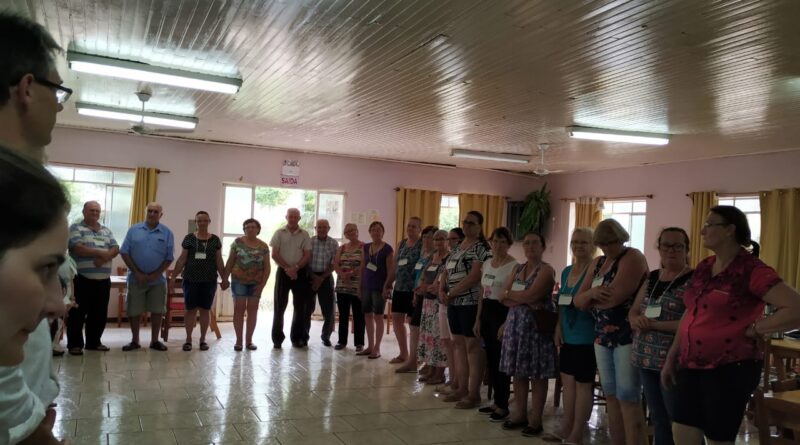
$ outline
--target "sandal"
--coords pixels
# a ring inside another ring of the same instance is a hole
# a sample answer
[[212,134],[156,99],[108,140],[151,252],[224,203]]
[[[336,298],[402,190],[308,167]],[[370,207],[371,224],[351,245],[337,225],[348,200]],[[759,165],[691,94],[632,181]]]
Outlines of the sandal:
[[459,401],[454,405],[454,408],[459,409],[473,409],[479,406],[481,402],[482,401],[478,400],[463,399]]
[[363,349],[363,350],[356,352],[355,355],[360,356],[367,356],[371,355],[371,351],[367,349]]
[[546,442],[555,443],[563,443],[564,439],[558,436],[557,434],[553,433],[547,433],[543,435],[541,439]]
[[394,364],[403,363],[407,360],[398,356],[397,356],[389,361],[390,364]]
[[69,354],[72,355],[83,355],[83,349],[79,347],[74,347],[69,349]]
[[246,348],[251,351],[257,350],[257,346],[255,344],[251,343],[247,345]]
[[201,351],[205,351],[209,349],[209,345],[205,342],[200,342],[199,344],[199,348]]
[[238,351],[236,352],[242,351],[243,348],[242,345],[236,344],[238,345],[234,345],[234,351]]
[[182,349],[184,351],[191,351],[192,349],[192,344],[188,342],[187,342],[183,344]]
[[381,357],[381,354],[377,354],[377,355],[370,354],[368,357],[368,359],[377,359]]
[[122,347],[122,351],[130,351],[140,349],[141,347],[138,343],[130,342],[129,344],[125,345]]
[[510,420],[506,420],[502,425],[502,428],[506,430],[512,430],[521,428],[529,426],[527,420],[518,421],[514,421],[509,419]]
[[159,351],[167,351],[168,347],[161,342],[159,341],[155,341],[157,342],[152,342],[149,347],[151,349]]
[[464,393],[451,393],[442,399],[444,400],[442,401],[449,403],[455,402],[459,402],[467,395]]
[[521,434],[526,437],[533,437],[537,436],[543,432],[543,427],[544,426],[540,425],[538,427],[528,426],[522,429]]

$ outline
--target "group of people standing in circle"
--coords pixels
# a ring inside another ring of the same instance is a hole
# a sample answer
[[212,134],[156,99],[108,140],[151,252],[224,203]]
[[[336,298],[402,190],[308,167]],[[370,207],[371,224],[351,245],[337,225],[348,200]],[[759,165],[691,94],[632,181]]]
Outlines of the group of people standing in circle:
[[[235,304],[236,350],[252,349],[259,299],[270,274],[270,256],[279,265],[272,337],[275,349],[283,342],[283,316],[290,291],[294,293],[294,314],[290,336],[294,347],[307,347],[316,294],[325,319],[321,342],[331,347],[335,303],[339,309],[337,351],[347,349],[352,315],[355,353],[370,359],[380,358],[386,306],[391,303],[390,315],[400,353],[388,362],[399,365],[395,372],[419,373],[419,381],[436,386],[436,394],[459,409],[475,409],[508,430],[520,430],[523,436],[542,436],[545,441],[582,444],[593,407],[596,374],[606,403],[612,444],[643,444],[646,440],[641,396],[645,397],[656,445],[679,443],[733,443],[750,397],[760,378],[763,365],[762,343],[766,335],[800,326],[800,295],[758,258],[758,245],[752,241],[746,216],[733,206],[712,207],[702,231],[703,245],[715,253],[693,268],[689,261],[689,235],[679,226],[662,229],[657,239],[660,265],[651,271],[642,252],[627,246],[629,235],[615,219],[602,220],[595,228],[576,228],[569,239],[573,262],[559,273],[543,259],[548,245],[542,233],[527,233],[521,240],[524,257],[518,261],[508,253],[515,240],[508,228],[498,227],[485,239],[481,212],[468,211],[460,227],[445,232],[412,216],[407,223],[405,237],[394,248],[383,239],[386,230],[380,221],[369,225],[369,242],[361,242],[356,224],[346,224],[342,245],[328,236],[329,222],[319,219],[313,239],[298,225],[299,211],[289,209],[286,226],[275,232],[269,245],[259,239],[260,223],[250,218],[243,224],[245,235],[234,241],[226,264],[222,262],[220,238],[208,232],[208,213],[197,213],[197,231],[186,236],[171,280],[182,273],[187,312],[187,340],[183,350],[190,350],[194,310],[200,308],[201,350],[206,350],[205,334],[218,276],[223,289],[231,287]],[[564,412],[559,429],[545,433],[542,420],[549,380],[561,376]],[[482,407],[481,385],[487,375],[493,394],[491,403]],[[775,310],[764,316],[766,303]]]

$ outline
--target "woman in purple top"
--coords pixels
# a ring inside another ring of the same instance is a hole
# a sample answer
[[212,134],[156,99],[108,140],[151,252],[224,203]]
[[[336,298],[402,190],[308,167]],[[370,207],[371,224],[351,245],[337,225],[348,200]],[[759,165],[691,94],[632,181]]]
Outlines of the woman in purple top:
[[389,270],[394,268],[394,261],[392,256],[393,250],[391,246],[383,241],[383,237],[385,230],[382,222],[376,221],[369,225],[369,232],[372,242],[364,244],[364,261],[362,296],[362,307],[365,315],[366,331],[368,339],[368,346],[356,355],[367,355],[371,359],[376,359],[380,357],[380,346],[383,334],[383,316],[385,305],[384,293],[383,291]]

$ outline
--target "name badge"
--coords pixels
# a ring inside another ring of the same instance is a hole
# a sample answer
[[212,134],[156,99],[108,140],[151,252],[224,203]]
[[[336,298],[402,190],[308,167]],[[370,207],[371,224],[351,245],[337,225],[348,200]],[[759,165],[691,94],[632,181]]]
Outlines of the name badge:
[[438,270],[438,266],[436,265],[432,265],[427,268],[428,273],[429,272],[436,272]]
[[92,241],[94,245],[95,248],[104,248],[106,244],[106,242],[105,238],[98,237],[94,237]]
[[602,285],[603,283],[603,277],[601,276],[600,276],[593,278],[591,287],[594,288]]
[[457,260],[451,260],[447,262],[447,269],[455,269],[457,264]]
[[662,309],[660,305],[652,304],[650,304],[646,306],[646,307],[644,315],[648,318],[658,318],[661,314]]
[[378,266],[371,262],[369,262],[366,267],[369,270],[374,272],[378,270]]
[[491,286],[494,284],[495,276],[490,274],[485,274],[482,279],[482,285],[485,286]]
[[194,257],[198,260],[205,260],[207,257],[207,253],[203,252],[196,252]]
[[400,258],[397,264],[400,266],[404,266],[408,264],[408,259],[406,258]]
[[559,294],[558,303],[559,306],[567,306],[571,305],[573,298],[571,294],[567,293],[561,293],[563,294]]
[[525,283],[521,281],[514,281],[511,288],[512,291],[521,291],[525,290]]
[[418,270],[422,270],[423,266],[423,263],[421,262],[417,262],[414,269],[418,271]]

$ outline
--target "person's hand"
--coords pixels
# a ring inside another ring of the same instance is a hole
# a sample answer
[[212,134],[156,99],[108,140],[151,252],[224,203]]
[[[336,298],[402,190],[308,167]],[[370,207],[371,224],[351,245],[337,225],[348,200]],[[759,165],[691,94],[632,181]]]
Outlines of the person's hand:
[[637,327],[639,331],[644,331],[653,330],[654,326],[654,320],[651,319],[643,315],[639,315],[637,322]]
[[152,273],[147,275],[146,276],[146,281],[149,282],[153,282],[157,281],[161,278],[162,274],[155,272]]
[[95,267],[101,267],[107,262],[103,257],[99,256],[98,256],[93,259],[93,263]]
[[504,323],[498,328],[497,339],[498,341],[502,341],[503,340],[505,325],[505,323]]
[[312,275],[311,284],[312,291],[316,293],[319,289],[321,287],[322,281],[322,277],[316,275]]
[[437,291],[439,287],[438,285],[439,284],[433,283],[429,285],[428,285],[426,290],[428,294],[429,293],[434,294],[434,295],[438,293]]
[[477,339],[481,337],[481,328],[480,321],[481,320],[477,319],[476,320],[473,327],[473,333]]
[[56,418],[56,413],[54,409],[48,407],[45,417],[33,433],[18,443],[21,445],[63,445],[67,444],[66,440],[60,441],[54,436],[52,431]]
[[220,285],[221,290],[223,291],[227,290],[230,286],[230,284],[228,280],[227,279],[223,279]]
[[260,298],[264,287],[264,285],[258,285],[254,288],[253,293],[253,297]]
[[671,359],[668,354],[668,356],[661,371],[661,385],[666,388],[672,388],[676,383],[677,367],[677,363],[675,359]]
[[392,288],[390,287],[385,287],[383,290],[382,295],[385,301],[391,299],[392,293]]
[[554,335],[554,341],[557,348],[561,348],[564,344],[562,331],[559,324],[559,326],[557,326]]
[[148,280],[148,276],[140,271],[135,271],[134,273],[134,277],[135,281],[139,284],[146,284]]
[[604,306],[610,302],[612,289],[611,287],[603,286],[599,286],[592,289],[593,293],[592,298],[598,306]]

